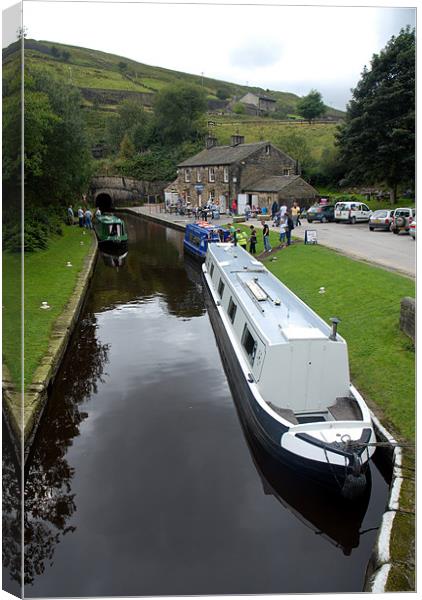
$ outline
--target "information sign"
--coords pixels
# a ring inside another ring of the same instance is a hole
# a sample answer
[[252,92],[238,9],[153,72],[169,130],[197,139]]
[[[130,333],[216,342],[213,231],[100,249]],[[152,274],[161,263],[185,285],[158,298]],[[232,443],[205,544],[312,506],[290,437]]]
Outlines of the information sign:
[[315,230],[305,230],[305,234],[304,241],[305,244],[317,244],[317,231]]
[[204,189],[204,185],[202,184],[196,184],[195,187],[195,189],[198,193],[202,193]]

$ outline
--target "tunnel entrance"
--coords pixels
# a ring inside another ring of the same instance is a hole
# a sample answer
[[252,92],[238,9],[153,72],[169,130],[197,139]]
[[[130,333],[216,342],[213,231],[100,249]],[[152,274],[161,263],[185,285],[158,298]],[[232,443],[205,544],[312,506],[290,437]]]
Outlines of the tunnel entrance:
[[101,193],[97,196],[96,201],[96,207],[98,207],[99,208],[101,212],[108,212],[112,210],[113,206],[112,199],[110,195],[105,193]]

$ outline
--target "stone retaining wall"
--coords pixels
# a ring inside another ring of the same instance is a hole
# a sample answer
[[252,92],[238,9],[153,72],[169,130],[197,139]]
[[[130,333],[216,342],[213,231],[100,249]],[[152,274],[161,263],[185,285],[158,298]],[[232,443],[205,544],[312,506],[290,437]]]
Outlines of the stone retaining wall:
[[400,313],[400,329],[406,334],[415,342],[415,321],[416,303],[414,298],[409,297],[405,297],[401,300]]

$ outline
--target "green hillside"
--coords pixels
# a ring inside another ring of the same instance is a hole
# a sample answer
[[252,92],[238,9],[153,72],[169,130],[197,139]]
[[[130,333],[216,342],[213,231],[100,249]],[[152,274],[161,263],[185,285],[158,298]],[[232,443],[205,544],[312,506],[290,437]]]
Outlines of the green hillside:
[[[225,102],[219,99],[223,92],[229,101],[239,98],[249,91],[263,93],[274,98],[277,102],[277,109],[295,115],[297,103],[300,98],[294,94],[245,86],[144,64],[119,56],[95,50],[45,41],[29,40],[25,39],[25,64],[30,69],[32,65],[42,65],[46,70],[78,87],[82,92],[84,113],[93,145],[104,139],[107,122],[115,116],[116,106],[125,99],[131,97],[138,97],[147,110],[151,109],[155,93],[168,85],[181,82],[194,83],[203,87],[207,93],[209,111],[218,122],[216,133],[221,144],[227,142],[235,127],[242,127],[242,132],[250,142],[260,139],[269,139],[275,142],[289,130],[289,124],[266,117],[249,117],[232,113],[220,115]],[[333,139],[334,124],[328,124],[323,126],[313,126],[311,146],[320,147],[321,135],[330,147]],[[3,67],[6,73],[18,49],[18,42],[3,50]],[[345,113],[328,107],[326,116],[332,119],[341,118]]]

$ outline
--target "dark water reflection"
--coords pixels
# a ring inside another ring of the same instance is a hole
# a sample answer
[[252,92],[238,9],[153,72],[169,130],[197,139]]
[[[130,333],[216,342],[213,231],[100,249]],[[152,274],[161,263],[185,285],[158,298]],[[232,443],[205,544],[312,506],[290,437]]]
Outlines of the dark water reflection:
[[385,502],[386,485],[374,467],[371,499],[355,509],[330,505],[328,498],[310,492],[286,473],[281,473],[244,433],[237,414],[205,308],[197,272],[189,263],[184,269],[181,234],[128,218],[130,244],[124,264],[116,266],[99,259],[85,310],[58,377],[31,458],[26,479],[26,596],[167,595],[361,591],[365,569]]

